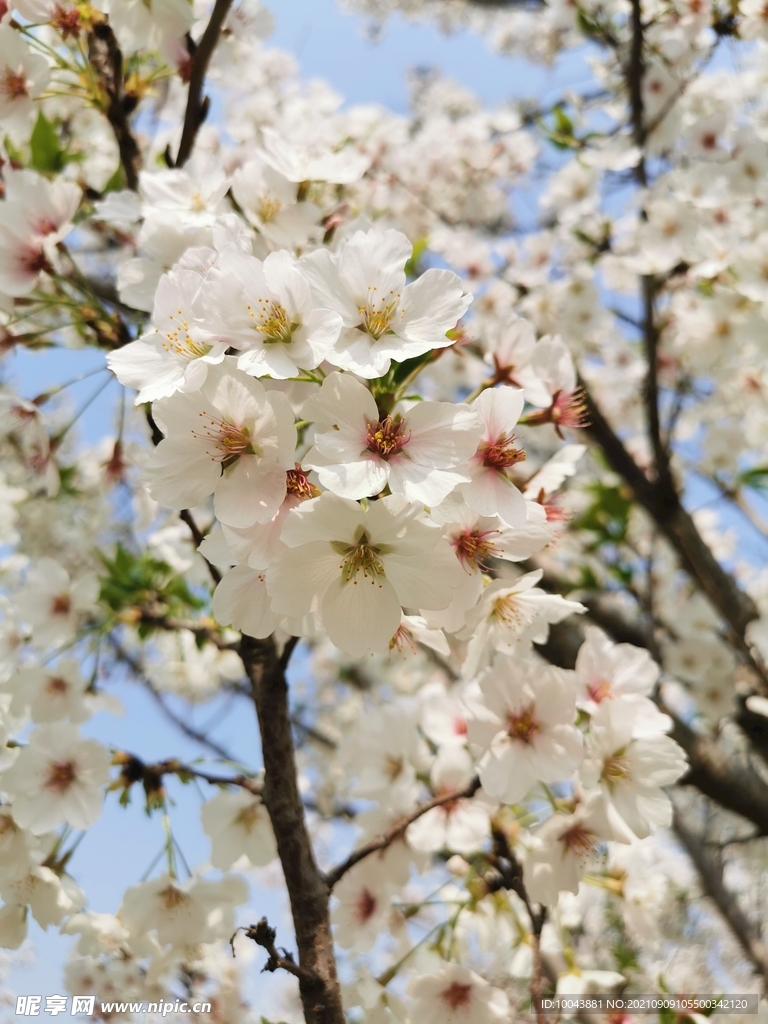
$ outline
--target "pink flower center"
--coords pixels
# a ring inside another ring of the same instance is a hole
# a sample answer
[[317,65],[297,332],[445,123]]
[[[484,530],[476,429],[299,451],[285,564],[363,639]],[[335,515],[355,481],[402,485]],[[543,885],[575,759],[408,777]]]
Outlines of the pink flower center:
[[366,444],[367,450],[378,455],[385,460],[400,453],[405,447],[410,439],[410,432],[406,433],[406,426],[403,418],[386,416],[383,420],[368,422],[366,433]]
[[575,391],[567,393],[562,391],[555,391],[551,407],[528,415],[525,422],[530,425],[540,425],[546,423],[552,423],[560,437],[562,428],[583,429],[589,425],[588,414],[583,390],[577,388]]
[[254,454],[259,455],[263,452],[253,442],[250,436],[250,432],[246,426],[238,426],[220,418],[211,416],[206,413],[200,413],[203,428],[202,432],[193,431],[193,436],[208,441],[212,441],[212,447],[206,450],[206,454],[214,461],[229,465],[242,455],[247,454]]
[[50,764],[48,768],[48,773],[45,784],[45,788],[53,790],[61,794],[67,791],[77,778],[76,766],[74,762],[70,761],[63,761]]
[[23,71],[13,71],[10,67],[6,67],[0,78],[0,93],[13,99],[18,99],[26,96],[28,92],[28,85],[26,76]]
[[399,652],[403,652],[407,646],[414,652],[417,650],[413,639],[410,633],[402,623],[398,628],[390,641],[389,646],[390,651],[395,649]]
[[535,717],[535,705],[531,703],[519,711],[507,711],[507,733],[511,739],[530,745],[540,729],[540,724]]
[[472,993],[472,985],[468,983],[462,983],[455,981],[446,989],[441,994],[441,1000],[452,1010],[467,1006],[470,1004]]
[[68,593],[62,593],[54,597],[51,602],[50,609],[52,615],[59,615],[63,616],[69,614],[72,608],[71,597]]
[[503,433],[494,441],[489,441],[481,446],[478,453],[482,458],[484,466],[498,470],[503,470],[526,459],[524,449],[516,447],[516,435],[507,436]]
[[50,268],[48,260],[42,248],[37,245],[27,245],[22,248],[16,256],[16,262],[22,273],[31,276],[36,275]]
[[482,531],[476,530],[466,530],[457,536],[451,539],[451,543],[455,550],[458,558],[465,568],[485,568],[489,559],[498,555],[499,553],[488,539],[501,531],[496,530]]
[[57,3],[51,23],[62,35],[63,39],[67,40],[69,36],[78,36],[81,26],[79,12],[75,9],[67,9]]
[[600,703],[611,695],[611,683],[603,678],[601,678],[590,682],[587,686],[587,692],[591,700],[596,703]]
[[375,896],[365,887],[358,897],[356,903],[356,915],[360,923],[366,923],[373,916],[376,911],[378,906],[378,902]]
[[593,833],[582,823],[578,823],[573,825],[562,833],[559,838],[560,842],[573,854],[582,859],[591,855],[595,846],[595,838]]
[[63,694],[67,692],[69,688],[69,683],[62,677],[55,676],[48,678],[46,686],[47,692],[53,694]]
[[294,470],[288,470],[286,474],[286,489],[288,494],[296,497],[303,501],[312,498],[316,497],[320,494],[320,490],[313,484],[309,480],[307,475],[302,469],[300,465],[296,462]]

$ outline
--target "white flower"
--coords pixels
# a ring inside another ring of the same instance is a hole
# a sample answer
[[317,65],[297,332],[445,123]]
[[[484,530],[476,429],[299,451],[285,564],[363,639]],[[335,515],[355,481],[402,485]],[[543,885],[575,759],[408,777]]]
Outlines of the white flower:
[[456,485],[470,479],[463,466],[476,450],[480,434],[480,421],[470,410],[450,403],[418,402],[405,409],[381,416],[371,392],[351,375],[337,372],[326,377],[319,391],[304,404],[302,415],[316,424],[314,446],[303,459],[304,465],[317,470],[321,484],[342,497],[355,499],[379,494],[388,484],[392,493],[401,493],[409,500],[431,505],[441,502]]
[[530,364],[536,347],[536,338],[532,323],[511,313],[499,325],[486,347],[485,362],[492,366],[496,382],[513,385],[524,390],[528,401],[538,405],[547,405],[548,393],[536,376]]
[[521,577],[512,583],[504,579],[495,580],[486,587],[479,603],[467,616],[467,627],[458,637],[469,640],[464,671],[465,675],[474,675],[478,669],[489,662],[494,651],[512,654],[519,652],[522,645],[530,642],[545,643],[549,633],[549,624],[559,622],[572,613],[582,613],[587,610],[582,604],[549,594],[534,585],[541,579],[542,570],[537,570]]
[[585,640],[579,650],[575,667],[577,685],[580,691],[580,705],[591,711],[605,699],[635,697],[645,697],[650,693],[659,676],[659,669],[646,650],[627,644],[613,644],[598,627],[585,626]]
[[45,58],[34,52],[27,46],[19,32],[4,23],[0,28],[0,114],[5,130],[15,136],[26,128],[35,108],[33,100],[46,88],[50,75],[49,65]]
[[[444,849],[466,854],[476,851],[490,835],[490,810],[478,797],[458,799],[429,810],[409,826],[406,835],[408,843],[417,850],[435,852]],[[430,772],[430,781],[435,795],[456,791],[465,787],[473,777],[473,762],[467,750],[457,746],[448,745],[440,749]]]
[[212,841],[211,864],[223,871],[228,870],[241,856],[246,855],[252,866],[261,867],[271,862],[277,854],[274,835],[267,811],[259,797],[245,790],[234,792],[223,791],[202,806],[201,813],[203,828]]
[[72,880],[65,875],[60,878],[50,868],[40,865],[32,865],[28,873],[0,886],[0,893],[6,904],[28,905],[34,918],[41,927],[46,929],[51,925],[59,925],[63,917],[82,908],[85,902],[85,896]]
[[65,644],[74,639],[78,626],[89,612],[94,609],[100,586],[95,576],[88,574],[73,582],[68,573],[58,562],[48,557],[37,560],[28,573],[26,584],[17,592],[15,600],[19,614],[32,628],[33,639],[37,645],[43,648]]
[[598,847],[601,843],[618,838],[609,820],[602,791],[595,791],[578,804],[573,814],[554,813],[536,832],[531,848],[526,852],[523,862],[524,883],[530,900],[549,906],[556,906],[561,889],[576,893],[582,877],[594,859]]
[[287,518],[281,539],[290,547],[267,568],[266,580],[274,611],[298,617],[316,609],[332,642],[349,654],[360,655],[369,650],[385,651],[400,625],[402,608],[440,608],[449,604],[451,591],[461,584],[461,570],[439,531],[418,520],[419,507],[407,506],[400,496],[393,495],[364,506],[328,493],[294,508]]
[[399,706],[385,706],[363,717],[347,735],[341,745],[339,752],[340,763],[344,766],[346,775],[353,780],[352,790],[356,795],[369,799],[375,799],[405,807],[415,796],[416,773],[428,763],[424,745],[417,732],[415,719]]
[[587,450],[586,445],[570,444],[564,446],[538,470],[534,476],[529,480],[524,489],[524,495],[532,500],[540,500],[540,495],[548,496],[559,489],[564,480],[575,475],[578,463]]
[[285,250],[269,254],[264,261],[237,253],[224,253],[212,274],[207,301],[214,307],[209,323],[218,337],[242,351],[237,366],[243,371],[257,377],[268,375],[278,380],[295,376],[303,369],[313,369],[331,356],[332,348],[342,329],[341,317],[330,309],[318,308],[312,297],[309,283],[298,263]]
[[78,208],[82,194],[80,187],[74,182],[58,179],[50,180],[28,169],[16,170],[9,168],[4,171],[8,208],[3,211],[12,223],[36,236],[54,243],[62,239],[72,227],[72,221]]
[[[560,975],[557,980],[556,993],[557,997],[576,996],[584,996],[590,993],[609,993],[625,983],[624,975],[614,971],[596,970],[584,970],[574,967],[567,972]],[[561,1012],[561,1016],[565,1019],[570,1019],[579,1012],[576,1008],[577,1000],[572,1000],[573,1009],[569,1008],[568,1001],[564,999],[565,1007]]]
[[682,748],[664,732],[671,724],[667,716],[648,714],[655,706],[646,701],[617,700],[602,702],[591,715],[588,754],[581,771],[584,784],[589,787],[598,785],[604,790],[609,816],[616,831],[629,830],[627,841],[646,837],[659,828],[668,826],[672,819],[672,805],[662,787],[672,785],[686,771],[687,763]]
[[235,172],[232,182],[232,193],[248,220],[276,245],[292,248],[303,244],[323,230],[319,226],[322,214],[319,208],[311,202],[297,202],[297,185],[261,159],[253,158]]
[[141,938],[147,931],[156,930],[158,941],[163,945],[169,943],[176,947],[186,947],[230,936],[234,930],[234,907],[248,900],[248,886],[239,876],[226,876],[218,882],[209,882],[195,877],[181,883],[165,874],[157,878],[127,889],[117,915],[128,929],[132,938]]
[[136,405],[167,397],[178,391],[197,391],[206,380],[209,366],[223,362],[227,347],[226,343],[216,338],[203,324],[206,296],[203,279],[196,271],[176,269],[160,279],[154,299],[153,316],[154,329],[138,340],[108,354],[107,363],[122,384],[138,390]]
[[509,1007],[508,998],[502,990],[493,987],[476,973],[456,963],[446,963],[438,973],[415,978],[409,985],[408,992],[413,998],[409,1014],[411,1020],[424,1024],[492,1024],[509,1019]]
[[34,723],[50,723],[66,718],[75,723],[84,722],[91,714],[85,700],[88,683],[82,678],[78,664],[74,659],[66,658],[47,668],[40,666],[25,666],[9,681],[8,688],[12,691],[11,713],[21,716],[28,713]]
[[[160,211],[152,215],[151,219],[143,222],[136,237],[136,244],[143,254],[121,263],[117,269],[117,286],[121,302],[133,308],[151,313],[154,309],[157,289],[165,272],[171,271],[178,262],[176,270],[183,273],[189,271],[198,272],[195,268],[182,265],[179,261],[187,255],[187,250],[211,245],[213,232],[210,226],[187,226],[174,214],[168,211]],[[178,303],[167,311],[169,315],[179,316]],[[174,328],[171,324],[171,344],[179,344],[179,337],[173,337]],[[159,317],[156,322],[161,331],[163,327],[163,317]]]
[[[532,365],[536,374],[548,396],[548,400],[540,404],[547,406],[540,412],[529,414],[526,422],[533,425],[551,422],[560,438],[564,427],[579,429],[586,424],[586,412],[581,392],[577,387],[576,371],[570,351],[559,336],[545,336],[537,343]],[[540,399],[530,395],[529,400],[538,406]]]
[[281,137],[275,130],[265,126],[261,130],[263,142],[262,158],[273,168],[289,181],[296,183],[308,181],[323,181],[336,184],[350,184],[360,180],[370,164],[370,158],[350,145],[336,151],[327,146],[314,146],[291,141]]
[[213,598],[213,613],[218,622],[224,625],[230,625],[250,636],[263,639],[271,635],[277,628],[282,617],[273,611],[269,594],[266,587],[266,578],[264,569],[253,569],[246,565],[238,565],[226,572],[217,586]]
[[11,881],[28,874],[32,864],[30,853],[36,841],[31,834],[17,825],[13,818],[11,808],[3,805],[0,809],[0,881],[4,883]]
[[356,954],[368,951],[385,930],[390,911],[393,889],[391,880],[381,866],[379,859],[363,861],[347,872],[334,888],[333,893],[338,902],[331,912],[331,920],[335,928],[335,941],[342,947]]
[[525,452],[518,446],[513,430],[523,409],[524,397],[522,390],[506,387],[485,390],[470,406],[480,417],[483,423],[483,432],[480,444],[469,465],[471,480],[460,488],[467,505],[480,515],[491,517],[498,515],[509,526],[520,527],[526,522],[527,510],[524,498],[509,476],[508,470],[525,458]]
[[[142,171],[140,177],[140,192],[144,202],[145,218],[156,210],[175,214],[187,226],[209,226],[214,223],[218,214],[223,211],[222,201],[231,183],[219,168],[211,170],[199,170],[195,175],[188,170],[170,169],[158,171]],[[142,4],[133,4],[137,9]]]
[[38,835],[51,830],[64,822],[77,829],[88,829],[100,816],[103,799],[102,786],[109,781],[110,756],[107,750],[94,739],[82,739],[77,725],[57,723],[38,727],[30,735],[28,744],[20,753],[15,763],[2,777],[2,786],[13,797],[12,812],[18,824]]
[[544,508],[536,503],[527,501],[527,519],[524,525],[513,529],[494,517],[480,516],[469,508],[456,490],[438,507],[430,509],[430,518],[437,523],[444,524],[444,534],[453,549],[465,575],[463,587],[454,594],[452,602],[444,612],[431,612],[426,616],[430,624],[441,626],[449,632],[456,633],[464,626],[468,610],[474,608],[480,598],[492,560],[520,561],[541,550],[553,538],[554,528],[548,523]]
[[291,407],[284,395],[274,391],[267,392],[258,381],[234,369],[228,359],[225,364],[210,367],[201,391],[189,394],[178,393],[153,405],[153,415],[165,436],[144,468],[151,496],[166,507],[181,509],[195,506],[213,492],[216,516],[223,522],[236,527],[247,527],[256,522],[268,522],[278,510],[286,495],[286,470],[294,466],[295,429]]
[[13,950],[18,949],[24,942],[27,936],[27,909],[24,905],[13,902],[0,907],[0,948]]
[[552,783],[569,777],[583,758],[583,737],[574,725],[576,714],[575,691],[571,679],[562,671],[550,666],[540,666],[532,661],[498,657],[492,666],[478,678],[483,701],[474,705],[467,724],[469,742],[478,746],[483,755],[479,763],[479,773],[483,789],[491,796],[510,804],[520,800],[539,782]]
[[446,692],[444,683],[428,683],[420,692],[421,709],[420,726],[426,737],[439,747],[450,744],[461,746],[466,745],[468,705],[477,697],[479,692],[476,682],[460,684]]
[[63,934],[80,935],[76,947],[78,955],[98,957],[103,954],[118,955],[128,949],[129,932],[122,922],[113,914],[84,911],[68,919],[60,929]]
[[322,248],[303,258],[300,263],[310,281],[316,303],[341,314],[344,327],[329,360],[333,364],[367,378],[379,377],[388,371],[392,359],[402,361],[451,344],[445,333],[454,328],[471,301],[471,296],[463,292],[461,280],[451,271],[429,269],[414,282],[406,284],[405,265],[412,255],[412,247],[405,235],[393,230],[384,232],[372,230],[354,234],[336,254]]

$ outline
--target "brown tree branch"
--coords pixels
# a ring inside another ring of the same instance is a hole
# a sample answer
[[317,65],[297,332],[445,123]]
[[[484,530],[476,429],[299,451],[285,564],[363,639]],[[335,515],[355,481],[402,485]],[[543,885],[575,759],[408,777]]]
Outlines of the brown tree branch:
[[216,0],[210,19],[193,55],[188,91],[188,97],[181,139],[175,162],[175,167],[182,167],[188,160],[192,152],[197,134],[207,115],[209,102],[208,97],[203,97],[203,88],[208,67],[227,16],[232,5],[232,0]]
[[541,934],[547,918],[547,908],[542,905],[534,907],[525,887],[522,866],[510,846],[507,835],[500,828],[492,827],[492,852],[490,860],[499,874],[500,881],[504,888],[514,891],[523,900],[531,922],[532,970],[530,989],[531,1001],[538,1024],[547,1024],[548,1019],[544,1011],[542,1000],[544,980],[551,980],[554,988],[557,980],[556,973],[554,979],[550,979],[542,956],[541,945]]
[[266,918],[262,917],[257,924],[238,929],[230,940],[233,956],[235,955],[234,940],[237,931],[243,930],[247,937],[266,950],[269,956],[265,965],[262,969],[262,973],[284,970],[301,980],[313,984],[317,982],[317,978],[314,973],[303,968],[294,961],[293,955],[284,949],[278,949],[275,944],[276,936],[276,930],[270,927]]
[[661,710],[672,718],[674,724],[671,736],[684,750],[688,758],[690,769],[677,785],[691,785],[725,809],[739,815],[752,822],[762,835],[768,835],[768,786],[749,765],[739,763],[708,736],[694,731],[660,702]]
[[[754,824],[761,835],[768,835],[768,784],[747,764],[736,760],[707,735],[695,731],[675,715],[663,702],[659,701],[659,708],[673,720],[672,738],[685,750],[690,769],[676,785],[690,785],[725,809],[739,815]],[[566,621],[552,627],[547,644],[537,645],[537,652],[560,668],[572,668],[582,638],[577,626]]]
[[307,1024],[346,1024],[336,966],[328,911],[329,889],[316,863],[304,816],[304,807],[299,793],[285,670],[296,641],[287,645],[283,655],[279,656],[273,639],[261,640],[244,636],[240,645],[240,654],[250,681],[259,724],[265,772],[262,798],[272,823],[290,902],[302,975],[298,978],[301,1002]]
[[174,757],[150,764],[135,755],[125,751],[119,751],[114,754],[113,764],[120,766],[120,774],[117,781],[112,788],[119,786],[126,790],[136,783],[141,783],[147,796],[148,805],[158,805],[164,798],[163,776],[168,775],[176,775],[184,782],[194,777],[218,786],[232,786],[244,789],[256,796],[261,796],[263,786],[257,780],[245,775],[223,776],[202,770],[184,763]]
[[705,894],[711,898],[739,944],[757,972],[763,979],[765,985],[768,978],[768,949],[755,924],[747,917],[734,893],[730,892],[724,882],[722,861],[718,853],[704,842],[704,837],[695,833],[685,821],[679,809],[675,807],[673,822],[675,832],[697,870]]
[[750,622],[758,617],[758,610],[752,598],[741,589],[735,580],[717,561],[699,533],[690,515],[683,507],[671,480],[650,481],[635,462],[596,404],[588,389],[584,386],[584,393],[590,424],[588,431],[590,437],[601,448],[610,467],[623,478],[632,491],[636,500],[646,509],[676,552],[684,568],[702,589],[712,605],[731,627],[735,645],[761,676],[763,672],[754,662],[745,639],[745,632]]
[[118,147],[127,187],[135,192],[138,188],[140,171],[142,162],[140,149],[131,129],[129,115],[135,104],[133,98],[125,95],[123,89],[123,57],[113,31],[107,21],[94,23],[87,36],[89,60],[96,74],[98,83],[106,99],[105,114],[112,128]]
[[480,786],[479,778],[475,777],[469,784],[461,789],[442,793],[420,804],[411,812],[400,819],[389,829],[356,849],[342,862],[325,875],[326,884],[330,891],[346,873],[357,864],[374,853],[386,849],[405,832],[409,825],[433,808],[442,806],[460,799],[472,797]]

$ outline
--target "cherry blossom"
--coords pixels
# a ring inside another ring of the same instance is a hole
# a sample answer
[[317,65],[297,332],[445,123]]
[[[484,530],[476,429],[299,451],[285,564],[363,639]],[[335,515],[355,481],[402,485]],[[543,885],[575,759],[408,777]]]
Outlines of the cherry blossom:
[[411,1011],[412,1018],[422,1020],[426,1024],[436,1024],[440,1022],[476,1024],[486,1024],[507,1018],[509,1006],[505,992],[491,986],[482,978],[467,968],[456,964],[446,963],[438,973],[415,978],[409,986],[409,994],[412,998]]
[[445,333],[454,328],[471,301],[471,296],[463,292],[459,277],[448,271],[431,269],[408,285],[404,268],[412,253],[412,247],[406,236],[394,230],[383,232],[374,230],[367,232],[356,232],[336,254],[321,248],[300,261],[318,305],[335,311],[342,317],[343,329],[329,361],[333,364],[367,378],[379,377],[388,371],[392,360],[402,361],[451,344]]
[[532,664],[516,667],[513,658],[501,656],[479,678],[482,706],[476,705],[467,722],[468,740],[480,750],[479,774],[484,790],[491,796],[510,804],[519,800],[538,782],[551,783],[567,776],[580,762],[583,756],[583,738],[574,725],[576,705],[573,683],[565,674],[552,667],[539,668]]
[[309,284],[300,265],[284,251],[272,253],[262,262],[253,257],[232,253],[223,254],[212,275],[211,302],[216,310],[209,322],[216,335],[242,351],[237,364],[240,369],[256,377],[267,376],[283,379],[295,376],[303,369],[313,369],[326,359],[332,360],[333,347],[342,329],[342,317],[331,309],[319,308],[313,301]]
[[205,382],[209,366],[222,363],[228,347],[205,327],[203,311],[203,280],[195,271],[178,269],[160,278],[155,294],[153,314],[154,328],[150,333],[109,355],[108,364],[122,384],[138,389],[137,404],[167,397],[178,391],[198,391]]
[[457,486],[470,478],[461,468],[475,451],[479,438],[480,423],[471,412],[447,403],[420,402],[382,417],[370,392],[350,374],[332,373],[323,382],[321,389],[303,406],[303,415],[316,424],[314,446],[303,458],[304,465],[317,471],[321,484],[341,497],[358,498],[376,495],[389,485],[391,492],[403,494],[408,500],[435,506]]
[[15,763],[3,776],[3,785],[13,797],[12,812],[17,823],[37,835],[46,832],[65,822],[76,828],[88,829],[100,815],[103,801],[102,786],[108,781],[110,757],[105,748],[94,739],[82,739],[76,725],[55,723],[40,726],[31,733],[28,745],[21,751]]
[[214,866],[226,871],[244,854],[253,866],[262,866],[273,860],[276,855],[274,836],[266,811],[260,799],[246,790],[238,793],[222,792],[204,805],[201,812],[203,826],[207,834],[211,837],[213,850],[211,860]]
[[469,466],[471,481],[460,488],[468,506],[480,515],[493,517],[497,515],[507,525],[518,527],[525,523],[527,516],[525,501],[517,486],[512,481],[509,474],[510,469],[525,459],[525,453],[513,430],[523,409],[524,395],[520,389],[504,387],[484,391],[472,404],[472,408],[480,417],[483,423],[483,437]]
[[266,569],[266,585],[275,611],[299,616],[315,609],[332,641],[350,654],[361,654],[368,650],[385,650],[399,627],[402,608],[425,608],[447,606],[451,591],[461,584],[461,570],[439,532],[418,520],[418,509],[395,495],[370,503],[366,509],[349,500],[327,493],[290,511],[281,537],[290,549],[282,554]]
[[261,384],[227,364],[209,369],[206,382],[198,393],[178,394],[153,404],[153,415],[166,436],[144,469],[150,492],[155,499],[168,507],[183,508],[197,505],[209,494],[214,493],[214,505],[221,520],[234,527],[247,527],[256,522],[268,522],[278,510],[286,495],[286,470],[292,468],[295,437],[292,412],[285,396],[273,391],[267,392]]

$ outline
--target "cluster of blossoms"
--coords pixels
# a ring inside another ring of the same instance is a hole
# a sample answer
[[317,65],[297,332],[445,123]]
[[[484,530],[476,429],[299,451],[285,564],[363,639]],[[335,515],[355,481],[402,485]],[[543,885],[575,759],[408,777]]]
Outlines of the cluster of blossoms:
[[[768,104],[764,98],[766,13],[757,3],[580,3],[494,10],[462,0],[355,0],[350,5],[378,19],[395,10],[482,32],[497,50],[553,60],[590,40],[592,87],[546,109],[527,102],[486,109],[462,86],[426,72],[413,75],[410,115],[342,104],[323,83],[302,84],[288,55],[263,47],[272,18],[256,1],[18,0],[0,6],[0,116],[3,121],[0,281],[2,351],[93,348],[114,396],[117,426],[90,448],[77,441],[63,383],[23,399],[10,384],[0,387],[0,946],[19,950],[34,923],[74,937],[64,974],[68,992],[112,1000],[211,999],[210,1024],[278,1019],[317,1024],[315,994],[322,986],[326,1022],[492,1024],[527,1012],[543,992],[714,990],[724,973],[745,992],[762,954],[721,895],[758,901],[759,846],[738,825],[768,821],[767,751],[768,586],[756,547],[767,536],[756,497],[766,476],[764,337],[768,306]],[[91,906],[75,852],[83,834],[137,792],[163,823],[163,851],[142,877],[135,863],[110,912]],[[168,757],[150,764],[117,742],[115,683],[134,682],[215,766]],[[263,764],[248,764],[178,708],[209,703],[258,716]],[[186,865],[174,784],[212,789],[194,812],[206,853]],[[265,887],[286,882],[298,952],[286,917],[257,926]],[[747,39],[745,71],[704,70],[722,38]],[[687,901],[702,890],[717,900],[734,935]],[[269,974],[253,1000],[246,966],[264,946]],[[718,830],[735,842],[725,882]],[[748,520],[746,544],[732,527],[737,514]]]

